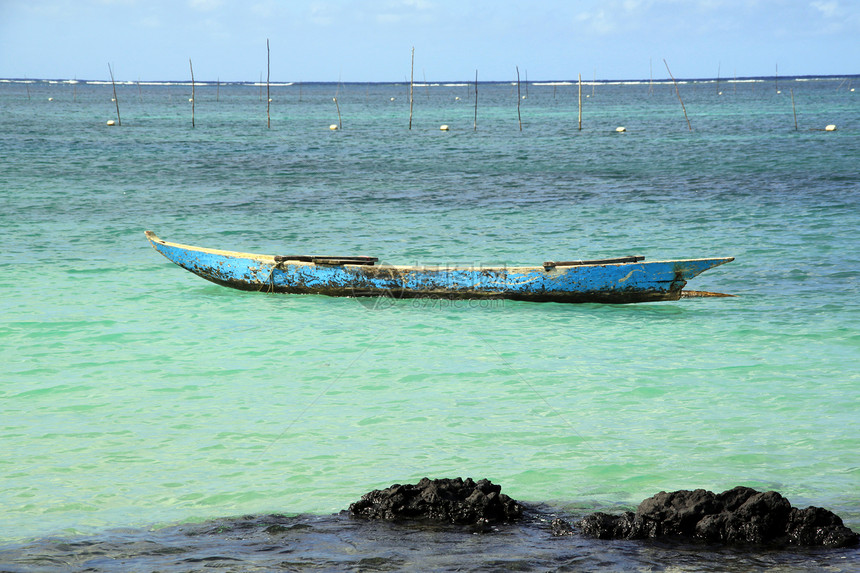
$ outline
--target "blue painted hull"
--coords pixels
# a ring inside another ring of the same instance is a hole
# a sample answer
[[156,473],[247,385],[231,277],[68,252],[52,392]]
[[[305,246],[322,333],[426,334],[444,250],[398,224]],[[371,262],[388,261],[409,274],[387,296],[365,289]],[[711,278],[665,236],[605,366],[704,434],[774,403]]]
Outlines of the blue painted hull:
[[560,264],[556,266],[471,268],[421,267],[357,264],[327,264],[270,256],[202,248],[163,241],[148,230],[146,235],[153,247],[169,260],[203,278],[218,284],[242,290],[300,294],[320,294],[332,296],[384,296],[396,298],[507,299],[543,302],[588,302],[623,303],[678,300],[688,280],[708,269],[732,261],[732,257],[722,258],[599,264]]

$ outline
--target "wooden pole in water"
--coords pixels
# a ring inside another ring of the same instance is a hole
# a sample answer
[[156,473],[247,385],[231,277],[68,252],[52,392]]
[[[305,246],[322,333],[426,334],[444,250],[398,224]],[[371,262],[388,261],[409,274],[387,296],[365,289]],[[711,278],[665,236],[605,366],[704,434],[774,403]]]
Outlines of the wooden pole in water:
[[578,76],[578,130],[581,131],[582,123],[582,91],[581,72]]
[[112,70],[111,64],[109,62],[109,70],[111,78],[113,89],[113,94],[114,98],[113,98],[116,105],[117,119],[117,125],[121,127],[121,121],[119,109],[118,100],[116,92],[114,77]]
[[670,76],[673,81],[678,99],[682,106],[683,112],[688,125],[689,131],[692,132],[692,128],[683,102],[681,98],[677,83],[669,68],[668,64],[664,58],[664,63]]
[[410,104],[409,119],[409,129],[410,131],[412,126],[413,108],[413,101],[414,79],[414,45],[411,51],[411,75],[410,79],[409,100]]
[[520,107],[521,96],[520,93],[520,76],[518,66],[516,66],[517,78],[517,110],[518,114],[519,130],[522,131],[522,127]]
[[270,55],[269,40],[267,37],[267,79],[266,84],[267,106],[267,128],[270,128],[270,105],[271,101],[270,94]]
[[652,60],[653,59],[649,58],[649,95],[653,94],[653,85],[652,87],[653,79],[653,69]]
[[475,81],[475,91],[474,114],[474,131],[477,132],[477,115],[478,93],[478,71],[476,68]]
[[196,98],[194,77],[193,70],[193,66],[191,58],[189,58],[190,71],[191,75],[192,97],[191,95],[192,109],[192,128],[196,127],[195,126],[195,112]]
[[716,91],[719,96],[720,93],[720,80],[721,62],[718,62],[718,70],[716,82]]
[[216,102],[220,102],[220,77],[217,78],[216,87]]
[[335,102],[338,116],[338,129],[342,129],[342,125],[341,116],[339,108],[339,105],[337,97],[333,97],[333,101]]
[[794,119],[795,129],[797,132],[798,128],[796,112],[795,103],[793,95],[793,88],[790,89],[790,90]]

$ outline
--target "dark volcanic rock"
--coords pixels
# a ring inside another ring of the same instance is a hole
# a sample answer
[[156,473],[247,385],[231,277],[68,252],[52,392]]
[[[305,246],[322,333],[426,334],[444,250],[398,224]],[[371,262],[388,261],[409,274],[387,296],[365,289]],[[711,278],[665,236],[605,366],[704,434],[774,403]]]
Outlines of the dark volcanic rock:
[[608,514],[600,512],[596,512],[581,520],[579,524],[584,534],[601,539],[630,539],[639,537],[633,534],[635,521],[635,514],[632,512],[626,512],[618,516]]
[[569,522],[564,520],[560,518],[556,518],[551,521],[551,532],[552,536],[570,536],[575,534],[575,531],[573,527]]
[[375,519],[419,519],[460,524],[488,524],[514,521],[520,518],[523,510],[520,504],[501,492],[501,487],[485,479],[476,482],[469,478],[442,479],[432,480],[424,477],[418,484],[394,485],[382,490],[374,490],[362,496],[361,500],[351,504],[348,511],[353,516]]
[[858,534],[843,525],[842,519],[828,510],[812,506],[804,509],[793,508],[789,515],[786,533],[789,543],[800,545],[807,545],[833,547],[848,547],[858,543]]
[[858,543],[858,535],[843,525],[840,518],[828,510],[812,507],[803,510],[792,507],[784,497],[775,491],[761,492],[745,487],[737,487],[718,495],[705,490],[662,492],[641,502],[635,513],[627,512],[619,516],[597,513],[585,517],[579,524],[584,534],[603,539],[638,539],[670,536],[683,537],[730,544],[804,545],[809,546],[844,547]]

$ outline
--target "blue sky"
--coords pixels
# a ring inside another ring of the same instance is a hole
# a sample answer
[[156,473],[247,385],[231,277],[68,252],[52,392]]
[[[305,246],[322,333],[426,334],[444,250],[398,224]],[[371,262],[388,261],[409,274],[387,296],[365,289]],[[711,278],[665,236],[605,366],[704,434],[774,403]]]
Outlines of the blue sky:
[[415,80],[446,81],[474,79],[476,68],[481,80],[510,80],[516,77],[515,65],[531,81],[570,79],[642,79],[667,77],[663,58],[678,78],[773,75],[778,65],[779,75],[860,74],[860,0],[393,0],[0,0],[0,77],[107,79],[109,62],[118,80],[190,80],[188,60],[193,59],[196,80],[255,81],[266,74],[266,38],[271,42],[271,81],[404,81],[410,74],[410,50],[415,47]]

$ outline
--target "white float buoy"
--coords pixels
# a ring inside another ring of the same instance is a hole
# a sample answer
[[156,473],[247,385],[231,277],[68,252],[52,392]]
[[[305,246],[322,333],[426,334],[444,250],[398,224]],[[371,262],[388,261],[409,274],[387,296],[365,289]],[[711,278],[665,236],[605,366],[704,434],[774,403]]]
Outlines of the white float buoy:
[[457,95],[455,98],[456,101],[459,101],[460,99],[459,95],[458,97]]
[[338,125],[336,124],[331,124],[329,127],[329,129],[333,131],[338,130]]
[[443,131],[449,131],[449,126],[446,124],[444,124],[440,126],[440,130]]
[[50,97],[48,99],[49,103],[51,101],[53,101],[53,99],[54,98]]
[[825,131],[836,131],[837,128],[835,124],[830,124],[825,127]]
[[116,122],[114,121],[116,120],[108,120],[106,124],[108,125],[106,126],[114,126]]
[[395,101],[395,97],[391,97],[390,100],[391,101]]
[[615,131],[620,133],[622,132],[626,132],[626,127],[620,126],[618,127],[617,127]]
[[189,102],[193,102],[194,100],[193,98],[189,98],[188,100]]

